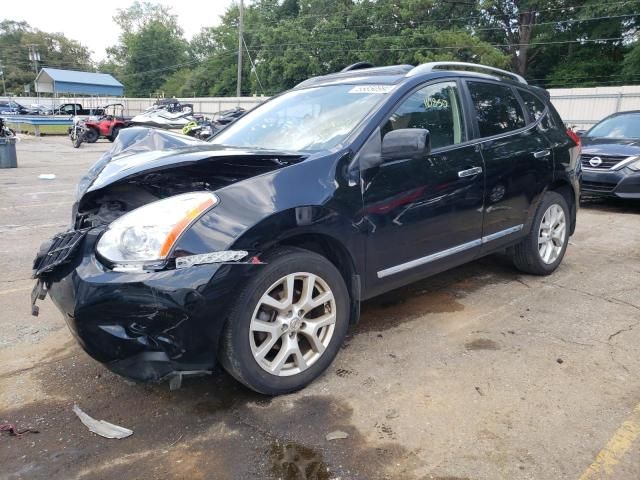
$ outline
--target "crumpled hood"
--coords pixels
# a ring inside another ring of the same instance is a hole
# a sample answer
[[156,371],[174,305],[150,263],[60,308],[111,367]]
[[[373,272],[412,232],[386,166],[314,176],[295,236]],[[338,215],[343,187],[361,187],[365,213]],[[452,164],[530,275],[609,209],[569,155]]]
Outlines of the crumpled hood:
[[582,143],[582,153],[590,155],[615,156],[631,156],[640,155],[640,140],[630,139],[619,139],[592,137],[583,136],[581,139]]
[[303,156],[294,153],[243,149],[214,144],[169,131],[143,127],[132,127],[121,130],[111,149],[102,156],[88,171],[78,184],[76,201],[86,193],[98,190],[126,178],[142,173],[165,169],[205,160],[228,159],[232,157],[263,157],[273,162],[281,158],[289,160],[299,160]]

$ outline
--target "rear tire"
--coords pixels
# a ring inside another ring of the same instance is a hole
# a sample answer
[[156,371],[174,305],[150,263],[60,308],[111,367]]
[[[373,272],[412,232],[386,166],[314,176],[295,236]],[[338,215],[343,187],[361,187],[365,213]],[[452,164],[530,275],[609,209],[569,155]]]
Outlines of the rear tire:
[[340,349],[348,329],[350,305],[348,291],[340,272],[325,258],[315,253],[297,248],[288,247],[279,249],[263,257],[266,265],[259,267],[256,274],[242,290],[231,311],[221,341],[220,360],[225,369],[236,379],[256,392],[269,395],[280,395],[301,389],[318,377],[331,363]]
[[564,197],[556,192],[551,191],[545,193],[534,218],[530,232],[521,242],[514,247],[513,262],[517,269],[525,273],[536,275],[548,275],[554,272],[562,261],[569,241],[570,223],[570,210]]

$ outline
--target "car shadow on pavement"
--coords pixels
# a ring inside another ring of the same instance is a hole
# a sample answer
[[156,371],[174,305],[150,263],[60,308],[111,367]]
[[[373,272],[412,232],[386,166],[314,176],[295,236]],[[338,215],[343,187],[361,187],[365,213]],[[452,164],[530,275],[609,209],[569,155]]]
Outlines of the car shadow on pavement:
[[580,203],[580,207],[585,209],[594,210],[598,210],[613,213],[621,213],[640,214],[640,200],[626,199],[597,196],[582,196]]

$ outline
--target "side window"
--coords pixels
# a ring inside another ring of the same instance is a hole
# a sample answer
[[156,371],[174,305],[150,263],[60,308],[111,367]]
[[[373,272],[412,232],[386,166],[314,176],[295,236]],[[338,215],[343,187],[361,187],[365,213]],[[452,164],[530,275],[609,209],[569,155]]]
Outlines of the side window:
[[524,127],[526,124],[524,114],[520,105],[516,97],[510,88],[491,83],[479,82],[467,82],[475,109],[481,137],[486,137],[504,133]]
[[519,89],[519,93],[522,98],[523,102],[528,113],[532,120],[535,121],[539,120],[543,114],[546,108],[544,103],[538,98],[534,95],[529,92]]
[[392,130],[412,128],[428,129],[430,133],[431,148],[434,149],[462,143],[466,138],[460,98],[456,82],[444,82],[424,87],[417,91],[404,100],[381,129],[382,136]]

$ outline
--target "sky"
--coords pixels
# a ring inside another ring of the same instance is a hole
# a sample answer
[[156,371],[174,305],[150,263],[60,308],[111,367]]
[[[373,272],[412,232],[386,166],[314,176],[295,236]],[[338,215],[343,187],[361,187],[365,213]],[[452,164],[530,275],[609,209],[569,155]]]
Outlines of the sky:
[[[20,2],[14,0],[10,2],[10,7],[0,9],[0,20],[24,20],[34,27],[47,32],[60,32],[88,47],[92,52],[92,59],[97,61],[106,58],[105,48],[116,44],[120,33],[119,28],[112,20],[117,9],[127,8],[134,0],[111,0],[104,2],[87,3],[87,1],[69,0],[24,0]],[[235,0],[150,0],[171,7],[174,14],[178,14],[178,21],[185,33],[188,40],[202,28],[219,24],[219,17]]]

